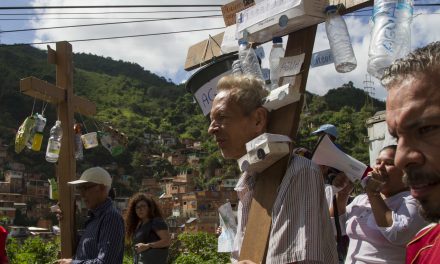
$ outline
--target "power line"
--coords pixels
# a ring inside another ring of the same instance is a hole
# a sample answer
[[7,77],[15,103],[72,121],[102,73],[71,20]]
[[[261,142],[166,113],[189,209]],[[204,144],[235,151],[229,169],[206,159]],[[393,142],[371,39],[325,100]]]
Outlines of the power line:
[[[154,33],[147,34],[129,35],[121,36],[109,37],[95,38],[83,39],[71,40],[67,40],[65,41],[72,42],[83,42],[88,41],[107,40],[112,39],[133,38],[137,37],[154,36],[163,35],[174,34],[185,33],[202,31],[213,30],[224,29],[224,27],[219,27],[215,28],[195,29],[191,30],[175,31],[166,32]],[[38,45],[49,44],[58,42],[60,41],[48,41],[44,42],[24,43],[5,44],[1,44],[0,47],[8,46],[12,46],[33,45]]]
[[149,19],[139,20],[129,21],[117,22],[99,23],[89,24],[85,24],[66,26],[47,27],[39,28],[34,28],[22,29],[10,30],[0,31],[0,33],[5,33],[20,32],[27,31],[44,30],[53,29],[70,28],[81,27],[98,26],[107,25],[124,24],[137,23],[146,22],[161,21],[170,20],[191,19],[197,18],[198,19],[203,18],[207,18],[222,17],[222,15],[214,15],[210,16],[199,16],[185,17],[163,18]]
[[154,13],[182,13],[189,12],[193,13],[202,12],[217,12],[222,10],[216,9],[211,9],[209,10],[172,10],[164,11],[166,10],[148,11],[120,11],[98,12],[62,12],[40,13],[0,13],[0,16],[7,15],[5,16],[16,15],[20,16],[23,15],[36,15],[40,16],[49,15],[65,15],[63,14],[72,15],[76,15],[97,14],[133,14]]
[[[0,18],[0,21],[22,21],[39,20],[37,21],[48,20],[119,20],[124,19],[122,20],[135,19],[140,19],[149,20],[154,19],[156,18],[136,17],[114,17],[116,18],[108,17],[101,17],[103,18],[95,17],[70,17],[66,18]],[[219,15],[212,15],[215,16],[221,16]]]
[[87,9],[92,8],[153,8],[151,7],[159,8],[163,8],[174,7],[178,8],[183,7],[221,7],[224,5],[215,5],[211,4],[213,5],[102,5],[80,6],[18,6],[0,7],[0,10],[9,10],[30,9],[74,9],[83,8]]

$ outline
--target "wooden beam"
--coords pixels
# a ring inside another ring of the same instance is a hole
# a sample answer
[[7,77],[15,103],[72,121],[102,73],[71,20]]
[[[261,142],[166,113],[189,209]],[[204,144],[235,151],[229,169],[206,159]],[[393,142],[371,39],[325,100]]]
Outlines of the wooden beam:
[[[20,91],[25,94],[30,96],[50,103],[57,104],[65,100],[66,96],[66,90],[45,81],[39,79],[35,77],[28,77],[20,80]],[[75,112],[77,112],[83,115],[90,116],[96,114],[96,105],[88,100],[82,97],[74,95],[72,101]]]
[[51,103],[57,104],[65,99],[65,91],[62,89],[52,84],[34,77],[28,77],[20,80],[20,91],[25,94],[38,99]]
[[61,122],[63,133],[60,154],[56,167],[56,171],[59,185],[59,196],[60,206],[63,211],[63,217],[60,222],[61,236],[61,258],[70,258],[74,255],[76,244],[75,213],[74,204],[75,200],[73,194],[73,188],[66,183],[76,179],[76,161],[74,155],[74,137],[73,124],[74,114],[72,105],[73,101],[73,77],[72,54],[72,47],[70,43],[64,41],[56,43],[57,62],[56,73],[57,86],[65,88],[65,99],[58,104],[58,115]]
[[[288,156],[270,167],[257,176],[252,204],[248,217],[248,221],[244,238],[240,254],[240,260],[251,260],[257,263],[264,263],[271,225],[271,219],[272,207],[277,195],[277,190],[286,170],[288,162]],[[299,91],[304,94],[309,70],[317,26],[315,25],[289,34],[286,50],[286,57],[298,55],[305,53],[305,57],[300,74],[296,76],[294,85],[299,87]],[[271,133],[287,135],[294,139],[297,131],[304,99],[303,94],[300,101],[281,108],[275,111],[271,112],[268,127],[268,132]]]
[[76,112],[86,116],[91,116],[96,114],[96,105],[92,102],[83,97],[82,97],[74,95],[72,99],[74,112]]
[[344,9],[341,9],[339,12],[341,15],[350,13],[355,11],[366,7],[373,6],[374,2],[373,0],[367,0],[369,1],[363,0],[343,0],[345,1],[337,0],[330,0],[330,4],[332,5],[336,5],[341,4],[344,6]]

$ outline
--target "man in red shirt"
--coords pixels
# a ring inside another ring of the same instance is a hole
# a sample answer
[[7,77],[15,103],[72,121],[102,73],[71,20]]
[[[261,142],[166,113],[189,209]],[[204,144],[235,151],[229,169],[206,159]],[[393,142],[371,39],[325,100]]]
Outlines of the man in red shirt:
[[404,180],[411,189],[411,195],[420,202],[422,209],[421,214],[432,224],[421,230],[407,246],[406,263],[420,263],[427,264],[440,263],[440,132],[440,42],[436,42],[414,51],[402,59],[396,60],[385,72],[381,80],[383,85],[388,89],[386,120],[389,128],[390,134],[397,138],[398,144],[395,159],[395,165],[405,171]]
[[6,229],[2,226],[0,226],[0,264],[5,264],[9,263],[8,260],[6,252],[6,241],[8,233]]

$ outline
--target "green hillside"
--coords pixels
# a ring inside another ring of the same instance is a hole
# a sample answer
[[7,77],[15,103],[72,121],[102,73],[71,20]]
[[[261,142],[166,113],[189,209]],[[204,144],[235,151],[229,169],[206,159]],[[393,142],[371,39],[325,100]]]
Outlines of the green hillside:
[[[157,135],[165,133],[181,139],[185,138],[201,140],[203,144],[201,168],[209,177],[214,168],[224,165],[216,146],[207,134],[208,123],[191,95],[187,93],[183,86],[179,86],[164,78],[156,75],[136,64],[88,54],[74,54],[74,93],[85,97],[97,104],[97,115],[92,118],[75,115],[76,120],[85,123],[88,132],[97,131],[103,123],[108,123],[129,136],[129,147],[121,156],[113,157],[102,147],[85,151],[85,160],[78,163],[78,172],[89,166],[115,163],[122,169],[119,176],[128,175],[129,185],[120,186],[120,192],[128,194],[135,191],[142,177],[151,176],[160,177],[184,168],[173,167],[165,160],[151,157],[169,149],[159,144],[145,143],[144,133]],[[316,139],[309,134],[322,123],[332,123],[338,126],[341,136],[339,143],[352,155],[364,161],[368,161],[368,147],[364,141],[366,136],[365,119],[369,117],[376,111],[384,108],[384,103],[376,100],[374,104],[375,108],[364,107],[366,94],[351,83],[330,90],[324,97],[307,93],[307,107],[304,112],[300,130],[297,139],[298,144],[312,149]],[[19,92],[19,80],[30,75],[55,84],[55,67],[47,63],[46,52],[27,46],[8,47],[0,45],[0,135],[9,146],[12,154],[15,131],[32,110],[40,112],[44,104],[38,100],[34,103],[33,99]],[[44,152],[36,153],[27,151],[14,156],[14,160],[22,161],[33,170],[45,172],[49,177],[53,170],[53,165],[44,161]],[[50,128],[54,124],[56,112],[53,106],[49,106],[45,112],[48,119],[45,131],[45,142]]]

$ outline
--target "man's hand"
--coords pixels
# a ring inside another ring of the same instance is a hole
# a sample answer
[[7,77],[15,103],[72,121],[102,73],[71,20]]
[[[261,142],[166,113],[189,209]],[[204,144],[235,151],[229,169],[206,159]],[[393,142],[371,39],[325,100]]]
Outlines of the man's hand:
[[60,259],[54,262],[52,263],[56,264],[54,263],[59,264],[70,264],[72,263],[72,259]]
[[218,236],[220,236],[222,232],[222,228],[220,225],[216,230],[215,234]]
[[254,261],[248,260],[242,260],[244,261],[240,261],[236,264],[257,264],[253,262]]
[[348,178],[344,172],[339,172],[334,178],[331,184],[336,187],[342,189],[347,186],[348,183],[350,182]]

